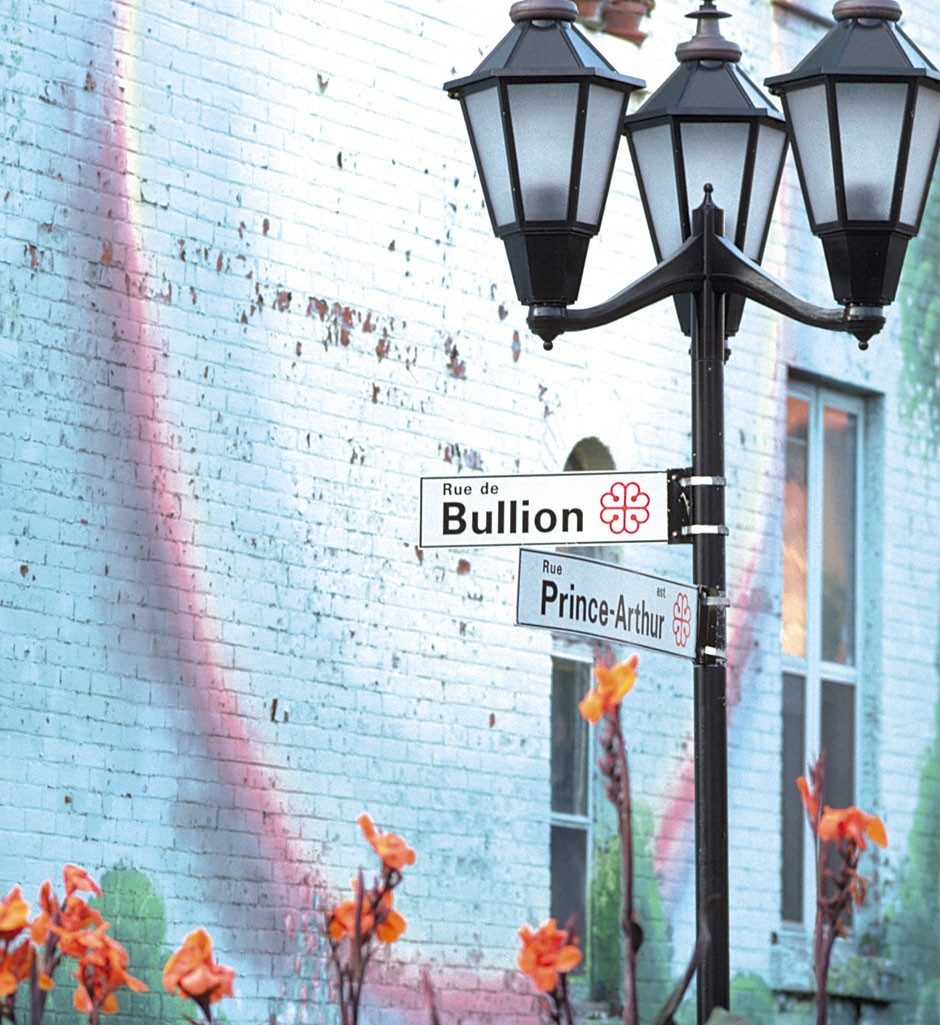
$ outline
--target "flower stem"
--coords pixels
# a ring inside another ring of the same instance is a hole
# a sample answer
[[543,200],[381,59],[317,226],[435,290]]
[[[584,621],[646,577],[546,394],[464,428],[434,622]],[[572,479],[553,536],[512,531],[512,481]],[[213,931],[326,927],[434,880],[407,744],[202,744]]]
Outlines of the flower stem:
[[625,949],[625,958],[623,982],[624,992],[623,1025],[638,1025],[638,1008],[636,986],[636,963],[635,920],[633,874],[632,814],[628,758],[618,705],[608,717],[615,746],[614,754],[616,759],[619,782],[617,797],[618,828],[621,844],[621,868],[623,891],[622,921]]

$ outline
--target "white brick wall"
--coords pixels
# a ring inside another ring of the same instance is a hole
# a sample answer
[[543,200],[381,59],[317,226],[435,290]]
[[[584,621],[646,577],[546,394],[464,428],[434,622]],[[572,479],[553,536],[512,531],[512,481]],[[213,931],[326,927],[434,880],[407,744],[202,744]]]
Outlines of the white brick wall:
[[[685,465],[689,449],[687,346],[666,303],[615,327],[561,339],[549,356],[526,330],[499,243],[492,238],[457,107],[439,85],[472,68],[509,26],[505,1],[161,0],[151,3],[0,0],[2,168],[0,216],[0,773],[9,844],[0,845],[0,888],[21,881],[30,895],[68,859],[100,875],[121,861],[148,875],[165,903],[168,945],[205,923],[239,976],[232,1022],[322,1014],[317,954],[296,967],[283,913],[340,891],[366,853],[353,819],[364,808],[414,843],[420,855],[399,896],[410,929],[373,996],[372,1023],[420,1019],[416,966],[430,962],[451,1020],[477,1023],[531,1010],[527,987],[513,976],[517,925],[543,919],[548,903],[548,638],[514,627],[515,553],[417,551],[417,481],[422,474],[557,470],[580,437],[597,435],[626,469]],[[868,355],[751,307],[728,366],[729,570],[735,599],[733,679],[741,694],[730,728],[733,968],[767,975],[777,907],[778,809],[772,788],[779,748],[779,589],[782,403],[786,364],[884,395],[884,503],[871,530],[882,551],[881,663],[869,669],[877,775],[865,794],[887,818],[893,871],[903,858],[923,751],[932,738],[937,613],[911,586],[935,595],[940,562],[935,533],[937,474],[897,409],[895,323]],[[628,712],[637,796],[661,814],[676,793],[692,717],[688,668],[649,655]],[[624,150],[601,237],[593,243],[582,299],[598,302],[651,265],[652,255]],[[813,35],[753,0],[737,5],[727,33],[746,45],[754,79],[792,67]],[[791,170],[767,258],[772,270],[824,303],[828,292]],[[623,71],[659,83],[689,29],[683,5],[658,4],[643,49],[603,37],[598,42]],[[678,960],[691,938],[691,850],[686,833],[660,869]],[[632,546],[623,563],[682,579],[691,573],[688,549]],[[923,3],[909,2],[911,29],[927,52],[939,50]]]

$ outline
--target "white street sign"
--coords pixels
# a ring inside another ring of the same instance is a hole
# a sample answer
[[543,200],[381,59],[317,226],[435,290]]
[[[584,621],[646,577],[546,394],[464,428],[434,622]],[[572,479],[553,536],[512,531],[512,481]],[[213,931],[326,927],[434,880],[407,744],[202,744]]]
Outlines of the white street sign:
[[699,599],[697,587],[647,575],[595,560],[521,548],[519,556],[517,624],[586,635],[659,651],[694,660],[697,653]]
[[668,541],[667,472],[657,472],[588,472],[545,475],[426,477],[421,480],[420,547],[460,548],[528,544],[560,545],[591,544],[596,545],[640,541]]

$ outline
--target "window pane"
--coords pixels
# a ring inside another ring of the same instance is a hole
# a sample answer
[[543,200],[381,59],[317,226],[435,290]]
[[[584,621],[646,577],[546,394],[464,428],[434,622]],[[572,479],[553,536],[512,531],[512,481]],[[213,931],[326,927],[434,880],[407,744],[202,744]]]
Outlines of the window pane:
[[[828,805],[837,808],[849,807],[855,803],[855,689],[853,685],[832,681],[823,681],[821,697],[821,747],[826,753],[824,802]],[[837,872],[841,860],[834,850],[830,850],[828,866],[833,873]],[[826,892],[833,892],[831,881],[827,886]]]
[[558,826],[551,826],[551,894],[550,913],[556,920],[559,927],[563,927],[571,915],[575,915],[578,934],[583,937],[586,933],[586,902],[587,830]]
[[588,667],[575,663],[554,659],[552,666],[551,729],[551,764],[552,812],[586,816],[588,812],[588,725],[578,712],[577,705],[588,688],[587,677]]
[[781,915],[786,920],[800,923],[803,919],[803,891],[804,887],[803,850],[806,827],[802,804],[795,782],[797,778],[806,773],[806,759],[804,739],[805,721],[805,680],[801,677],[785,673],[783,681],[783,740],[781,789],[782,793],[782,862]]
[[833,681],[823,681],[821,699],[821,749],[826,751],[825,794],[825,803],[833,807],[842,808],[850,806],[855,802],[855,689],[854,685]]
[[855,610],[856,456],[857,416],[840,409],[827,406],[824,411],[824,486],[823,505],[822,656],[824,660],[849,665],[855,665]]
[[806,656],[807,545],[808,428],[809,406],[808,401],[792,396],[788,398],[787,415],[786,468],[784,523],[784,555],[782,609],[782,647],[785,654],[798,657]]

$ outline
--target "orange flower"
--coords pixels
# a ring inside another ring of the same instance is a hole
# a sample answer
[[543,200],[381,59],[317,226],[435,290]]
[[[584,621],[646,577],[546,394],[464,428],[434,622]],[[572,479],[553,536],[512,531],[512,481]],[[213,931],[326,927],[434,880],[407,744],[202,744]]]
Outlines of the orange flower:
[[[351,898],[342,902],[335,907],[329,916],[328,923],[328,930],[330,938],[337,942],[345,936],[355,937],[355,930],[356,898]],[[375,923],[375,919],[368,906],[368,899],[362,901],[360,928],[360,938],[366,940]]]
[[14,886],[0,903],[0,941],[9,944],[27,925],[30,908],[28,903],[22,899],[20,886]]
[[795,782],[799,790],[805,810],[811,822],[815,824],[819,810],[819,804],[817,796],[813,794],[805,777],[800,776]]
[[405,842],[401,837],[393,833],[384,833],[377,831],[370,816],[364,812],[356,819],[366,839],[380,858],[385,868],[392,871],[400,871],[404,866],[414,864],[416,859],[415,853]]
[[533,932],[529,926],[523,926],[518,933],[522,941],[522,947],[517,963],[520,970],[531,978],[540,992],[550,992],[556,989],[559,975],[568,972],[580,963],[582,955],[580,949],[573,942],[569,942],[569,935],[567,930],[557,928],[555,919],[550,918]]
[[83,868],[70,864],[66,864],[63,869],[63,875],[66,897],[70,897],[76,890],[94,893],[97,897],[102,895],[102,891],[97,883],[88,874]]
[[68,871],[75,866],[66,866],[64,873],[67,891],[71,887],[72,892],[68,893],[63,904],[60,904],[49,881],[45,881],[40,888],[39,901],[41,911],[30,924],[31,935],[34,943],[41,946],[45,941],[50,930],[59,935],[69,932],[76,932],[88,926],[100,926],[105,922],[100,913],[74,892],[77,889],[87,889],[100,895],[101,891],[94,882],[80,868],[75,871],[80,874],[69,878]]
[[73,996],[73,1007],[81,1013],[90,1014],[96,1009],[106,1014],[113,1014],[119,1009],[115,991],[124,985],[136,992],[146,992],[146,984],[127,973],[129,958],[124,947],[106,933],[109,924],[105,923],[94,929],[65,934],[60,938],[60,946],[63,952],[79,960],[75,976],[79,984]]
[[180,947],[168,960],[163,971],[163,985],[169,992],[192,998],[202,1007],[220,1001],[223,997],[233,995],[233,984],[236,974],[233,969],[215,962],[212,953],[212,940],[205,929],[200,928],[188,934]]
[[391,943],[397,940],[404,932],[406,928],[406,920],[393,906],[393,896],[390,890],[384,894],[377,910],[377,923],[375,929],[375,935],[382,943]]
[[596,686],[586,694],[578,706],[582,717],[592,724],[597,724],[605,714],[613,713],[623,698],[635,685],[637,678],[638,656],[634,654],[627,660],[611,667],[596,666],[593,672]]
[[33,959],[33,948],[29,942],[22,942],[12,951],[7,949],[0,961],[0,998],[8,997],[15,992],[20,982],[29,977]]
[[826,806],[819,821],[818,830],[819,840],[837,842],[847,839],[852,842],[862,851],[866,849],[866,836],[879,846],[887,847],[887,838],[884,823],[878,816],[871,816],[857,808],[835,809]]

